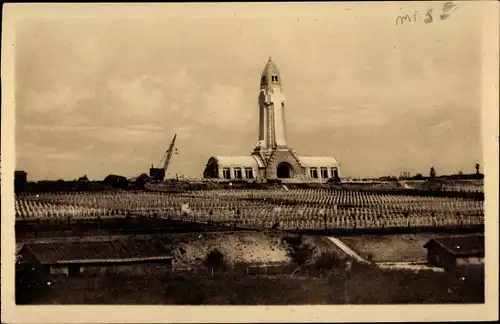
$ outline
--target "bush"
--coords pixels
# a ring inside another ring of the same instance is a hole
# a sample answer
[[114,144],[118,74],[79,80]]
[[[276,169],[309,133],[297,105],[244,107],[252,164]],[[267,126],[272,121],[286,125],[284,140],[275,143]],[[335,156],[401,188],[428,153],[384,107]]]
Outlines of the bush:
[[329,270],[340,267],[342,263],[340,259],[333,253],[322,253],[315,262],[314,265],[316,269],[323,270]]
[[171,275],[164,278],[165,294],[166,299],[171,300],[173,304],[188,305],[201,305],[211,296],[210,287],[214,285],[209,279],[201,277],[197,277],[187,274],[189,275]]
[[373,259],[374,257],[372,253],[370,253],[366,256],[368,257],[366,258],[368,262],[371,262],[369,263],[373,262]]
[[299,236],[288,236],[282,239],[287,250],[287,255],[291,258],[293,262],[300,266],[307,264],[313,255],[315,251],[315,247],[307,242],[304,242],[303,238],[300,234]]
[[217,249],[213,249],[215,250],[210,251],[205,258],[204,263],[204,264],[208,269],[212,269],[215,271],[221,271],[226,269],[227,265],[224,254],[220,251]]
[[32,268],[32,266],[26,263],[16,263],[15,284],[15,298],[16,304],[23,304],[28,303],[47,294],[49,289],[47,287],[45,278],[41,275],[38,269]]

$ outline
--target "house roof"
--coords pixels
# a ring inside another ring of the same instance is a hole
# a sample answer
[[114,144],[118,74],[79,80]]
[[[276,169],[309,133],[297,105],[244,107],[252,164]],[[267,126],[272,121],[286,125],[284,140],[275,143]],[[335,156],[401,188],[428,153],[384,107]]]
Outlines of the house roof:
[[305,167],[338,167],[338,163],[336,159],[332,157],[320,156],[300,156],[299,159]]
[[479,255],[484,256],[484,235],[471,235],[469,236],[458,236],[440,237],[434,238],[427,242],[423,247],[428,249],[431,245],[436,244],[442,247],[446,250],[453,255],[458,256],[475,256]]
[[68,242],[46,243],[26,244],[25,248],[30,250],[36,257],[41,264],[81,263],[128,262],[147,260],[170,259],[172,258],[170,249],[165,246],[159,238],[152,238],[150,239],[117,239],[108,241],[90,242]]
[[219,166],[224,167],[247,167],[258,168],[258,162],[255,156],[249,156],[251,155],[247,156],[216,156],[211,158],[211,159],[215,159],[219,165]]
[[277,75],[281,74],[280,73],[277,67],[270,57],[269,58],[266,64],[262,73],[262,76]]

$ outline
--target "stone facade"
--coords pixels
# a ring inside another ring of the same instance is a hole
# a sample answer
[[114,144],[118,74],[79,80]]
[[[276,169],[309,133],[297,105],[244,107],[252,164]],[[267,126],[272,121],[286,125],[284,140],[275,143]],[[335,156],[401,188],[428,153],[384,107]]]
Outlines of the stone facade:
[[282,177],[278,177],[278,166],[281,166],[284,170],[284,167],[288,167],[290,173],[287,178],[295,178],[303,176],[305,173],[305,168],[301,165],[300,161],[296,155],[289,149],[278,149],[271,152],[268,160],[265,160],[265,167],[263,168],[266,179],[284,178]]

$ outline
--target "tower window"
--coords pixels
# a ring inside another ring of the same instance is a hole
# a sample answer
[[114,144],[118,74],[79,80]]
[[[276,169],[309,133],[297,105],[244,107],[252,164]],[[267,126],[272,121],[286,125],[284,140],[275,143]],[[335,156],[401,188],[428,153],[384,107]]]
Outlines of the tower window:
[[242,172],[241,168],[234,168],[234,173],[235,179],[242,179]]
[[230,168],[223,168],[223,178],[226,179],[231,179]]
[[339,177],[338,170],[337,168],[331,168],[332,177],[334,178],[338,178]]
[[245,172],[247,180],[248,179],[253,179],[253,172],[252,168],[245,168]]
[[318,172],[317,168],[310,168],[310,174],[311,178],[318,178]]
[[272,76],[271,79],[272,77],[272,82],[278,82],[278,76]]

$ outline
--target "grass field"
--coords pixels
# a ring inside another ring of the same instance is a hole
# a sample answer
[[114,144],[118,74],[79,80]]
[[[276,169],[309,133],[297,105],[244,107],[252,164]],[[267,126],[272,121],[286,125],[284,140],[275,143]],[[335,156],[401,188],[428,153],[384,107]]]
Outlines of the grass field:
[[[29,304],[135,304],[254,305],[344,304],[471,303],[484,303],[484,274],[481,270],[464,274],[425,271],[415,272],[403,270],[381,269],[373,265],[365,265],[354,263],[350,272],[345,274],[343,260],[348,256],[322,235],[304,235],[302,240],[315,248],[309,263],[300,267],[292,262],[282,239],[293,234],[276,231],[239,231],[233,232],[181,233],[102,236],[48,238],[44,241],[113,240],[125,240],[161,236],[163,241],[172,248],[176,266],[194,268],[187,272],[171,272],[167,270],[147,274],[121,273],[108,273],[101,275],[87,275],[72,277],[47,277],[51,284],[44,292],[38,295],[28,294]],[[342,241],[364,258],[369,258],[370,253],[374,262],[389,261],[425,261],[425,250],[423,246],[428,239],[441,234],[431,233],[380,236],[370,235],[340,237]],[[210,275],[203,263],[207,254],[214,249],[221,251],[228,266],[223,272]],[[240,271],[245,267],[260,264],[276,265],[294,268],[287,272],[257,272]],[[320,268],[316,262],[321,254],[334,254],[333,268]],[[30,243],[30,238],[23,243]]]
[[345,236],[338,236],[343,242],[362,257],[375,262],[419,262],[426,261],[427,257],[427,251],[423,246],[432,238],[436,237],[454,235],[449,233],[418,233],[414,234],[375,235]]
[[[204,276],[189,274],[167,273],[145,276],[135,276],[120,274],[111,274],[106,276],[86,277],[60,277],[45,292],[29,302],[31,304],[144,304],[239,305],[288,305],[311,304],[406,304],[429,303],[484,303],[484,286],[482,273],[473,273],[456,275],[430,272],[417,273],[402,271],[381,270],[371,266],[364,266],[355,264],[347,276],[342,270],[335,271],[325,276],[302,276],[280,275],[273,276],[251,275],[236,275],[230,272],[222,273],[211,276]],[[466,276],[467,280],[461,280],[462,276]]]

